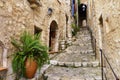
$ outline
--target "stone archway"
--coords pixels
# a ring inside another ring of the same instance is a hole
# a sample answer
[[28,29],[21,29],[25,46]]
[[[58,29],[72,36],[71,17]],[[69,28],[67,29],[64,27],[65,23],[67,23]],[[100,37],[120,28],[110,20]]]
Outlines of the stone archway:
[[[82,3],[80,4],[79,4],[78,8],[79,20],[79,24],[80,26],[84,26],[84,24],[86,24],[87,20],[86,22],[87,18],[87,5]],[[87,25],[85,25],[85,26],[86,26]]]
[[53,20],[50,25],[49,39],[49,45],[50,51],[49,49],[50,53],[52,53],[56,52],[56,48],[58,45],[57,44],[57,40],[58,30],[58,26],[55,20]]

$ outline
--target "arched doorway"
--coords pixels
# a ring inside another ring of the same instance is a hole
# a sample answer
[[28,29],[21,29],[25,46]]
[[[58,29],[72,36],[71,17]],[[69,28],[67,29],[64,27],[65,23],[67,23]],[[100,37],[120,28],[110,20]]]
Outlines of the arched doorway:
[[50,53],[52,53],[56,52],[56,47],[58,46],[57,43],[57,34],[58,26],[56,22],[56,21],[53,20],[50,25],[49,39],[49,45],[50,51],[49,49]]
[[82,26],[82,23],[86,21],[87,17],[87,5],[85,4],[80,3],[82,4],[78,5],[78,10],[79,8],[78,12],[79,16],[79,25]]

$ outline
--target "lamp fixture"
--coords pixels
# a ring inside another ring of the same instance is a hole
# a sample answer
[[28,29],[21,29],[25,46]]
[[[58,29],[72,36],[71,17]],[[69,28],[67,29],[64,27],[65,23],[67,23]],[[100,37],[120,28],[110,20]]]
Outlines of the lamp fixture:
[[47,11],[48,15],[51,15],[53,11],[52,8],[48,8],[48,13]]

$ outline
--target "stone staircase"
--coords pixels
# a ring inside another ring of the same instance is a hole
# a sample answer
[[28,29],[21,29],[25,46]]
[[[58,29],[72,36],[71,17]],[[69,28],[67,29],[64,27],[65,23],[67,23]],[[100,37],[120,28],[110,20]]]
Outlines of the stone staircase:
[[62,52],[57,54],[57,56],[51,59],[50,62],[51,66],[45,71],[44,76],[44,80],[102,80],[101,75],[101,70],[99,61],[96,59],[95,58],[95,54],[92,47],[91,38],[89,31],[87,28],[81,28],[79,32],[78,32],[76,36],[76,39],[73,43],[72,41],[72,45],[67,48]]

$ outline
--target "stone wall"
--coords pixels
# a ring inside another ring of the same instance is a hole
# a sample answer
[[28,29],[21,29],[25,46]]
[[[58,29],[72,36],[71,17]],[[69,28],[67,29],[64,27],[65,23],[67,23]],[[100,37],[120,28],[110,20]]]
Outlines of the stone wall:
[[86,0],[80,0],[80,3],[86,4],[87,6],[88,2],[87,0]]
[[[5,0],[1,0],[0,3],[0,30],[1,28],[0,35],[0,40],[3,44],[7,50],[8,53],[7,54],[5,58],[8,57],[7,60],[7,64],[8,62],[7,66],[8,70],[7,75],[7,77],[8,75],[7,80],[13,80],[13,78],[11,66],[11,57],[8,56],[11,55],[13,52],[13,48],[10,41],[11,41],[11,37],[19,38],[20,35],[25,29],[31,32],[32,34],[33,30],[33,18],[32,11],[29,6],[27,1],[11,0],[7,1]],[[6,67],[2,65],[1,67]],[[4,55],[3,53],[2,55]],[[6,63],[5,61],[4,63]],[[4,62],[4,59],[3,60]]]
[[[41,36],[41,40],[42,38],[43,43],[49,47],[49,39],[50,25],[52,21],[56,21],[56,22],[58,26],[58,33],[56,41],[57,45],[55,46],[57,47],[56,51],[58,51],[59,47],[59,41],[63,39],[68,40],[70,40],[67,38],[71,38],[71,25],[70,27],[71,21],[71,17],[70,8],[71,10],[70,4],[70,0],[40,0],[39,5],[33,9],[30,3],[26,0],[8,0],[10,1],[4,0],[0,0],[0,35],[0,40],[4,45],[7,50],[8,51],[6,56],[7,58],[7,69],[8,67],[7,76],[7,80],[14,80],[14,79],[11,66],[11,61],[12,57],[10,56],[14,51],[13,45],[12,47],[10,40],[11,42],[11,37],[16,37],[14,38],[19,39],[20,34],[24,31],[26,30],[32,34],[34,34],[35,29],[34,27],[40,28],[42,31]],[[50,16],[48,13],[48,8],[50,8],[52,9],[52,13]],[[66,15],[68,18],[67,22],[66,20]]]
[[[70,1],[66,1],[66,2],[63,0],[62,0],[58,2],[58,0],[53,0],[49,2],[50,1],[47,1],[41,0],[41,5],[40,9],[36,10],[33,11],[34,19],[34,25],[42,29],[42,39],[45,43],[47,42],[46,46],[47,44],[49,47],[49,39],[50,25],[53,20],[56,21],[56,22],[58,26],[58,38],[59,40],[64,39],[66,39],[67,36],[65,35],[68,34],[69,36],[67,37],[71,37],[71,33],[70,30],[71,32],[70,28],[70,24],[67,23],[71,23],[71,19],[70,8]],[[48,15],[48,8],[51,8],[53,11],[51,15]],[[68,17],[68,21],[66,24],[66,14]],[[66,29],[68,29],[68,32],[66,33]],[[40,14],[42,15],[39,15]],[[59,39],[60,38],[62,39]]]
[[[91,28],[93,32],[93,34],[95,37],[97,41],[97,53],[99,57],[100,54],[99,49],[101,48],[107,57],[113,69],[119,78],[120,78],[120,34],[119,36],[120,32],[120,21],[119,23],[120,19],[120,1],[116,0],[88,0],[88,23]],[[115,80],[114,76],[110,73],[112,72],[107,63],[106,64],[106,73],[108,80]]]

